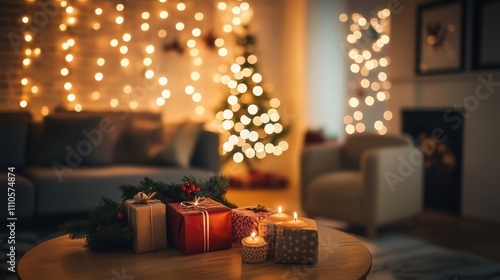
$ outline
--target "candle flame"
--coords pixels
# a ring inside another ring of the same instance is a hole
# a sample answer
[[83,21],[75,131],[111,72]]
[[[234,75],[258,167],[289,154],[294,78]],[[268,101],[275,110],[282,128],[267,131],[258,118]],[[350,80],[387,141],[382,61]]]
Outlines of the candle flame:
[[281,215],[282,209],[280,205],[278,208],[278,214]]
[[251,233],[252,239],[253,241],[255,239],[256,233],[254,232]]
[[294,212],[294,220],[296,223],[297,219],[297,214],[298,213]]

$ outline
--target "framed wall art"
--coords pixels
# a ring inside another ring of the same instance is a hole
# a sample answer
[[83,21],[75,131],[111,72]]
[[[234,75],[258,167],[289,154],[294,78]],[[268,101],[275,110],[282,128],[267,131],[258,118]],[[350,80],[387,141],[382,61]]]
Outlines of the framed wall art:
[[449,1],[434,2],[429,4],[425,4],[418,7],[417,22],[417,36],[416,73],[421,75],[454,72],[462,71],[464,69],[465,45],[465,2],[462,0],[447,0]]

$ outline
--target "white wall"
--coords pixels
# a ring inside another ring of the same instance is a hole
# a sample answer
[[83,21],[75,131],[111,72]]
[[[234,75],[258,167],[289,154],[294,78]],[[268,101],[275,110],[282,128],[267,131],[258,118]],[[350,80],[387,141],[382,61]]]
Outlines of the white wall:
[[[484,100],[479,100],[475,95],[476,86],[480,85],[478,78],[483,77],[486,81],[491,73],[493,81],[500,81],[500,72],[474,72],[469,70],[464,73],[418,77],[414,74],[416,40],[415,39],[417,5],[424,1],[401,1],[403,8],[400,13],[391,15],[392,34],[390,43],[392,63],[389,68],[389,76],[392,80],[393,85],[388,105],[394,114],[394,119],[388,126],[390,132],[399,133],[401,129],[401,108],[415,107],[424,108],[438,108],[451,107],[457,104],[465,105],[469,110],[469,115],[465,120],[464,129],[462,215],[485,220],[500,222],[500,150],[497,145],[500,141],[500,132],[498,128],[500,97],[500,86],[493,86],[493,92]],[[480,93],[487,95],[483,88]],[[470,55],[470,44],[468,44],[468,52]]]
[[307,87],[308,101],[306,109],[307,123],[308,127],[314,129],[323,129],[326,136],[341,136],[344,132],[344,127],[342,121],[344,113],[346,86],[346,65],[343,51],[341,47],[344,40],[344,32],[345,28],[338,18],[338,15],[346,9],[344,0],[337,1],[323,0],[311,0],[307,2],[307,33],[306,37],[307,51]]

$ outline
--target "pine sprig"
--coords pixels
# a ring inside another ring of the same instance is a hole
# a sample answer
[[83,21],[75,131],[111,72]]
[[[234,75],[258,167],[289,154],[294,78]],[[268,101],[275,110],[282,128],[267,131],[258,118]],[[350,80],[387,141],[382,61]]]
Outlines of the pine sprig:
[[228,201],[225,196],[228,190],[228,179],[222,175],[214,175],[205,182],[202,182],[191,176],[184,176],[182,182],[178,183],[165,183],[160,181],[156,181],[151,178],[146,177],[140,182],[138,186],[134,186],[129,184],[124,184],[119,187],[122,192],[122,200],[132,199],[137,192],[143,192],[147,194],[154,192],[156,192],[155,200],[156,198],[166,204],[174,202],[190,201],[194,199],[195,194],[188,195],[180,190],[183,184],[186,182],[200,187],[200,192],[196,193],[196,196],[207,197],[225,205],[230,208],[236,208],[237,206],[233,203]]
[[[77,239],[86,238],[85,246],[92,251],[105,251],[128,247],[131,243],[134,236],[133,229],[129,226],[124,206],[106,197],[102,197],[100,202],[96,207],[92,208],[88,216],[85,220],[70,220],[61,225],[60,229],[70,234],[70,239]],[[121,213],[120,219],[118,213]]]

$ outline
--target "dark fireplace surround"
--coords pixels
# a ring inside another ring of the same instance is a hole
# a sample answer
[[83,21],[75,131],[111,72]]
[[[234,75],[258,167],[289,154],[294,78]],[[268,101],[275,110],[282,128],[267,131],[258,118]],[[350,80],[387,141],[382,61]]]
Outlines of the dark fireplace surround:
[[441,210],[459,215],[461,207],[462,185],[463,136],[464,124],[463,111],[455,108],[426,109],[412,108],[406,108],[402,110],[402,131],[413,138],[417,147],[421,150],[424,155],[424,207]]

